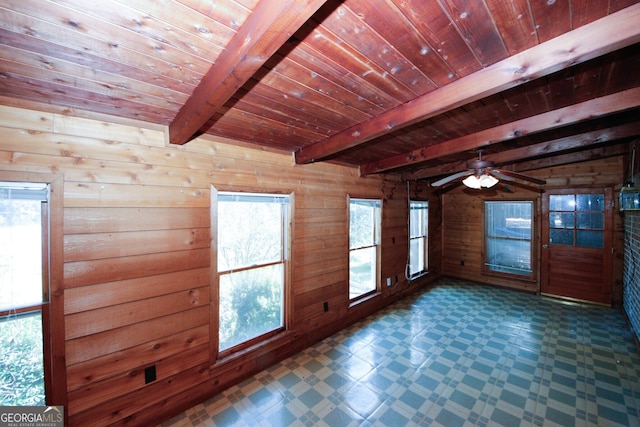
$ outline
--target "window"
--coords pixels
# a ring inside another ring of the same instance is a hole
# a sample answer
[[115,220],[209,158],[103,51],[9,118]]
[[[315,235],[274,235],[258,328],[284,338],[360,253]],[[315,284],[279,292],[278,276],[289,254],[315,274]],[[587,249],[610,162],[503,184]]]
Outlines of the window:
[[485,201],[484,206],[485,232],[485,250],[484,271],[521,276],[533,279],[532,260],[533,201]]
[[604,248],[604,194],[570,194],[566,195],[549,195],[549,242],[553,245],[564,245],[581,247]]
[[381,212],[381,204],[380,200],[356,199],[349,199],[349,224],[349,294],[350,300],[355,300],[374,292],[378,290],[378,259],[380,240]]
[[248,345],[283,329],[285,325],[285,296],[289,240],[289,196],[284,195],[239,193],[218,193],[217,259],[219,278],[219,351],[227,350],[245,343]]
[[428,267],[428,201],[409,201],[409,270],[408,274],[409,278],[413,278],[421,274],[425,273]]
[[0,365],[2,369],[0,376],[0,405],[9,406],[36,406],[45,404],[45,378],[43,305],[48,302],[48,288],[46,263],[48,243],[47,238],[48,185],[44,184],[18,183],[0,182],[0,266],[0,346],[3,350],[0,354]]

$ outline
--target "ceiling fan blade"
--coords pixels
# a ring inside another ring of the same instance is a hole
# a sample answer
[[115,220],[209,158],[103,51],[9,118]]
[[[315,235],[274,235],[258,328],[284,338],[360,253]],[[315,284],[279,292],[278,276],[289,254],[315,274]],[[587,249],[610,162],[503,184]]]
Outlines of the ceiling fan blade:
[[493,169],[488,172],[500,179],[510,180],[517,179],[526,181],[541,185],[545,185],[547,181],[536,178],[518,173],[510,171]]
[[466,170],[461,172],[455,173],[439,180],[435,181],[431,183],[431,186],[436,187],[443,185],[460,178],[463,177],[469,176],[469,175],[473,174],[473,171]]

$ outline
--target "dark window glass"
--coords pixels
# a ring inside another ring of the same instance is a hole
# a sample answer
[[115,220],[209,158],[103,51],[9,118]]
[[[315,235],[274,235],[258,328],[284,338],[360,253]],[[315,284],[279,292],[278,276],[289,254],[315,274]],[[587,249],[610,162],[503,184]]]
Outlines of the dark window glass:
[[549,231],[550,235],[550,243],[556,245],[569,245],[574,246],[574,230],[567,230],[553,229]]
[[532,276],[531,246],[533,203],[528,201],[518,202],[495,202],[485,202],[485,271],[504,273],[526,276]]
[[577,231],[577,246],[583,247],[602,248],[604,247],[604,237],[602,232],[582,231]]
[[550,212],[549,217],[549,224],[550,228],[574,228],[574,218],[575,214],[572,212]]
[[550,211],[575,211],[575,195],[552,195],[549,197],[550,207]]
[[577,229],[600,230],[604,229],[604,213],[578,213],[577,216]]

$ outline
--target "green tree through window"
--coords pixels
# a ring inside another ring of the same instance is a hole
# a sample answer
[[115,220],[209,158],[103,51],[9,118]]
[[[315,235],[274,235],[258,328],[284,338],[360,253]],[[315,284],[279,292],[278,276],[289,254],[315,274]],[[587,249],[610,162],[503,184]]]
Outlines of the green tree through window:
[[349,299],[354,300],[374,292],[378,289],[378,257],[380,241],[381,213],[381,204],[379,200],[357,199],[350,199],[349,227]]
[[42,270],[43,224],[42,213],[48,199],[48,187],[42,184],[0,182],[0,350],[0,406],[45,405],[43,337],[42,308],[45,295]]
[[240,193],[218,193],[218,261],[219,283],[219,350],[223,351],[284,327],[284,296],[288,242],[289,196]]

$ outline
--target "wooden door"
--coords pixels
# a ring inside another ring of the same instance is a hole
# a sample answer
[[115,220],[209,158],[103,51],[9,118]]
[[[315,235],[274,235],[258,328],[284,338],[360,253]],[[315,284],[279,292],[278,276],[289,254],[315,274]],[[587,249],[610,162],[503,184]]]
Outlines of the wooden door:
[[611,305],[612,290],[612,191],[609,187],[596,189],[550,190],[542,195],[542,213],[543,217],[541,235],[542,246],[541,261],[541,292],[546,294]]

